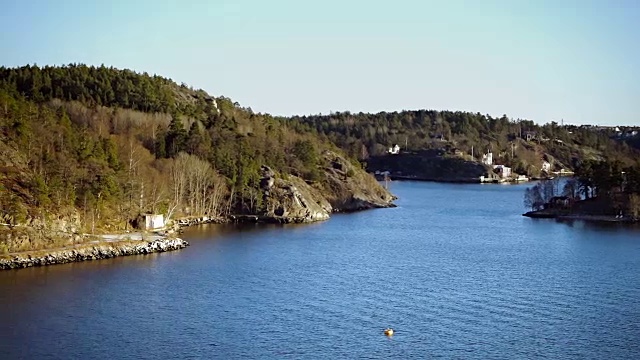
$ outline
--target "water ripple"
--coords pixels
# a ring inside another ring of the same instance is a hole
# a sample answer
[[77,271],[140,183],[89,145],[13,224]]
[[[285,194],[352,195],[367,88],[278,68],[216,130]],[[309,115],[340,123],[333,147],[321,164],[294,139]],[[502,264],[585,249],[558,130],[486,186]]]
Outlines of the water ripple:
[[[109,357],[127,359],[165,358],[284,359],[422,359],[426,358],[503,359],[640,359],[640,242],[637,232],[568,225],[520,218],[522,187],[462,186],[421,183],[392,183],[400,199],[398,208],[335,216],[330,221],[310,226],[244,228],[213,226],[191,229],[184,235],[193,245],[182,252],[0,273],[0,351],[4,359]],[[385,337],[382,332],[388,325],[397,330],[392,338]]]

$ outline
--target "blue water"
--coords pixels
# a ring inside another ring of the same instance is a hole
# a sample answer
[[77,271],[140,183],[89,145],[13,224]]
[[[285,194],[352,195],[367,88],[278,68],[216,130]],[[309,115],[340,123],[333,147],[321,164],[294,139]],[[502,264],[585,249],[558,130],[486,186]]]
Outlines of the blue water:
[[[187,230],[183,236],[193,245],[177,252],[12,271],[0,271],[0,358],[112,358],[116,359],[213,358],[342,359],[346,358],[583,359],[640,359],[640,230],[618,226],[600,227],[580,223],[562,223],[521,217],[523,186],[475,185],[393,182],[391,190],[400,197],[397,207],[336,216],[324,223],[296,226],[206,226]],[[388,325],[397,331],[391,339],[382,334]]]

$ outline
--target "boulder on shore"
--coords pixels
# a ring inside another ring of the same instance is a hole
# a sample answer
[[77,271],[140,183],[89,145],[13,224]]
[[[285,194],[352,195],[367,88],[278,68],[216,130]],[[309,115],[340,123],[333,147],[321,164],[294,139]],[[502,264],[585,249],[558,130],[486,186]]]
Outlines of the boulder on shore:
[[303,180],[295,176],[290,175],[285,179],[279,178],[274,180],[273,185],[268,192],[264,196],[264,207],[265,211],[259,215],[269,221],[283,223],[302,223],[326,220],[332,211],[332,208],[328,201],[315,189]]

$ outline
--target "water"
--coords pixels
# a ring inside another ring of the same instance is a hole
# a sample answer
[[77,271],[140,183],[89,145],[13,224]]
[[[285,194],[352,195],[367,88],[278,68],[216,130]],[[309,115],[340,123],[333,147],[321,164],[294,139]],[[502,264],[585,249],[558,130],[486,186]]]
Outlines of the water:
[[[324,223],[300,226],[250,226],[239,229],[231,226],[210,226],[191,229],[183,235],[193,246],[177,252],[21,270],[0,272],[0,353],[2,358],[116,358],[120,359],[163,358],[332,358],[476,358],[631,359],[640,357],[640,232],[636,229],[558,223],[521,217],[523,186],[469,185],[393,182],[391,190],[400,196],[399,207],[337,216]],[[382,334],[388,325],[397,331],[391,339]]]

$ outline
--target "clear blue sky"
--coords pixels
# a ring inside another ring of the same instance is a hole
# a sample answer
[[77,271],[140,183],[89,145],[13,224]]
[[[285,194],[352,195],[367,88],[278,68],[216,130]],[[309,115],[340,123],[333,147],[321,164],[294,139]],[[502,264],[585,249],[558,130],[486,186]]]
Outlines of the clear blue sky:
[[110,65],[155,73],[204,89],[215,96],[225,95],[256,111],[280,115],[328,113],[332,111],[372,112],[422,108],[462,110],[531,119],[541,123],[564,118],[566,123],[618,124],[640,124],[640,0],[520,1],[331,0],[315,1],[289,0],[135,1],[63,1],[0,0],[0,64],[7,66],[79,63]]

